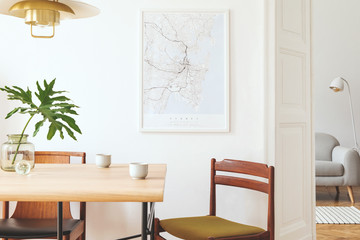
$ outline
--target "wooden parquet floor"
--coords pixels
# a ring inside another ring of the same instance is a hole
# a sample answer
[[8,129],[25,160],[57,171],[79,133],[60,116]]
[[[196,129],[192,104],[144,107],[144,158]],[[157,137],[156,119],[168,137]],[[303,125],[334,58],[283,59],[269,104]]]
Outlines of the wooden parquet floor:
[[[316,224],[317,240],[360,240],[360,225],[347,225],[325,224]],[[316,187],[316,206],[352,206],[348,195],[346,187],[340,187],[340,193],[341,194],[337,195],[335,187]],[[360,209],[360,187],[353,187],[355,202],[354,206]]]

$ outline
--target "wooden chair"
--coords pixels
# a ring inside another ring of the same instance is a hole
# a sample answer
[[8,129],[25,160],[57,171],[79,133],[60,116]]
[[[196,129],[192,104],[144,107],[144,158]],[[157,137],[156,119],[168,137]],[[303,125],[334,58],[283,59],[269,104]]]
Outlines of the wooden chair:
[[[264,164],[250,162],[237,160],[230,160],[226,159],[217,163],[215,159],[211,159],[211,177],[210,200],[210,216],[179,218],[169,219],[163,220],[155,219],[154,235],[156,240],[162,240],[166,239],[158,234],[165,231],[179,238],[189,240],[202,240],[206,239],[211,240],[236,240],[240,239],[253,240],[274,240],[274,167],[269,167]],[[233,222],[216,216],[216,185],[225,185],[250,189],[262,192],[268,194],[268,211],[267,230],[256,227]],[[268,180],[267,182],[232,176],[218,175],[217,171],[243,174],[261,177]]]
[[[15,210],[12,216],[9,219],[9,202],[3,202],[3,219],[0,219],[0,236],[6,240],[19,239],[42,238],[56,238],[57,234],[57,202],[17,202]],[[70,210],[70,202],[63,202],[63,224],[64,240],[85,240],[85,225],[86,203],[81,201],[80,205],[80,220],[73,219]],[[82,161],[82,165],[86,163],[86,154],[83,152],[41,152],[37,151],[35,154],[35,164],[39,163],[54,164],[70,164],[70,157],[80,157]]]

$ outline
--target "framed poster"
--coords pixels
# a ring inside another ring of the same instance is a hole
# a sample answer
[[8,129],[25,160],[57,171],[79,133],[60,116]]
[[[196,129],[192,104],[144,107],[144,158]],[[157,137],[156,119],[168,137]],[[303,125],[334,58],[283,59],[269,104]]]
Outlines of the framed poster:
[[141,97],[140,116],[140,130],[158,132],[229,132],[229,16],[228,11],[142,11],[141,18],[141,82],[140,93]]

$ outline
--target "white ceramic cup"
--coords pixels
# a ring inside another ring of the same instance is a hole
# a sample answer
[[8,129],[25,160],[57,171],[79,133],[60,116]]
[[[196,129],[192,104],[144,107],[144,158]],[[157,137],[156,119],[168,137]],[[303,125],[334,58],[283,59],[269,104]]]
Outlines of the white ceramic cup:
[[129,172],[130,176],[134,179],[145,179],[148,173],[148,164],[146,163],[134,162],[129,164]]
[[102,168],[108,168],[110,166],[111,162],[111,155],[109,154],[96,154],[96,163],[97,167]]

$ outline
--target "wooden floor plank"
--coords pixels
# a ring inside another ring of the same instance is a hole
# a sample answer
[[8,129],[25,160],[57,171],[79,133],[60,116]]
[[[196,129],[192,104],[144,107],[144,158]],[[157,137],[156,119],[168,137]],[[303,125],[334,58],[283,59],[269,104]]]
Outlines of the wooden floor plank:
[[[360,240],[360,225],[348,225],[326,224],[316,224],[317,240]],[[335,187],[316,187],[316,206],[352,206],[346,187],[339,187],[340,192],[338,195]],[[355,202],[355,207],[360,209],[360,187],[353,187],[354,198]]]

